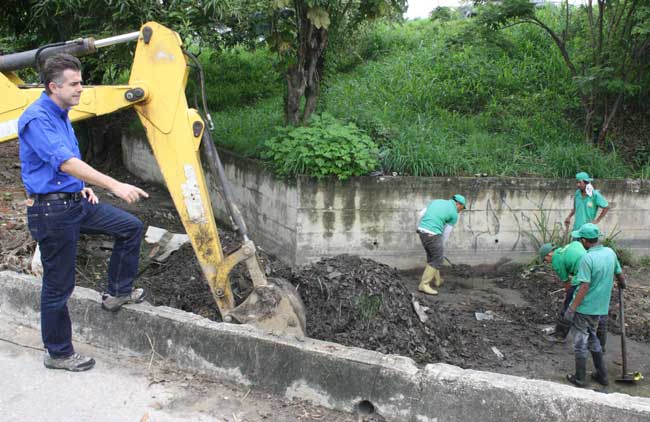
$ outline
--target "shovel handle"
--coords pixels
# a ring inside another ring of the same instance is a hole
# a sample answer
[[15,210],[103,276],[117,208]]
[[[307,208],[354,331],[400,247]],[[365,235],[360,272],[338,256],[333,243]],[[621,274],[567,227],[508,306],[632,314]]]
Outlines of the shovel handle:
[[618,291],[620,312],[621,338],[622,367],[622,375],[624,379],[627,372],[627,363],[626,342],[625,319],[624,304],[623,291],[619,287]]

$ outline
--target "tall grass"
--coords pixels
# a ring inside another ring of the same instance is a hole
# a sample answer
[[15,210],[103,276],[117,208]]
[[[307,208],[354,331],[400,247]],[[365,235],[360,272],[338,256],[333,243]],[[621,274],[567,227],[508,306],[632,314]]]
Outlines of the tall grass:
[[[630,170],[615,153],[605,153],[586,144],[577,120],[582,110],[571,79],[556,48],[544,33],[532,27],[516,26],[488,41],[471,33],[466,20],[445,21],[417,21],[400,26],[383,24],[365,28],[346,47],[335,41],[327,61],[333,64],[326,76],[318,112],[327,112],[342,120],[352,121],[371,136],[381,148],[381,166],[384,171],[415,175],[465,175],[570,177],[580,169],[586,169],[600,179],[629,176]],[[221,124],[217,136],[224,145],[246,155],[257,156],[263,149],[263,141],[275,135],[274,127],[282,123],[281,98],[277,93],[271,98],[259,100],[253,106],[229,109],[216,116]],[[542,13],[554,14],[550,9]]]

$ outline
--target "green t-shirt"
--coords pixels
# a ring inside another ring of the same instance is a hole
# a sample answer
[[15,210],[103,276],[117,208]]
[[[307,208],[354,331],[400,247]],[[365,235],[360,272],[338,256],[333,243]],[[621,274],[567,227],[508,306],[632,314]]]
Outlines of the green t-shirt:
[[418,227],[430,231],[439,235],[443,233],[443,229],[446,224],[455,225],[458,219],[458,212],[454,200],[435,199],[429,203],[424,214],[421,219]]
[[580,261],[578,273],[575,278],[578,283],[589,283],[589,288],[581,304],[577,309],[577,312],[588,315],[607,315],[608,312],[615,274],[621,274],[622,270],[620,264],[614,251],[610,248],[599,245],[590,248]]
[[566,282],[569,280],[569,276],[574,276],[571,284],[574,285],[580,284],[575,280],[575,275],[577,274],[580,260],[587,252],[583,245],[578,241],[574,241],[556,250],[555,251],[552,258],[552,267],[555,271],[562,282]]
[[577,189],[574,196],[575,216],[575,220],[573,230],[578,230],[583,224],[592,222],[596,217],[599,208],[603,208],[608,207],[608,202],[600,192],[594,189],[591,197],[585,195],[583,199],[580,189]]

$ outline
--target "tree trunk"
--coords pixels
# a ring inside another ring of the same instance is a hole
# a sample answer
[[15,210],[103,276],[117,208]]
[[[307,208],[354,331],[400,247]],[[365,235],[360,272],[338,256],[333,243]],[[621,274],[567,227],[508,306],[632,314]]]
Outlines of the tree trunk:
[[[287,88],[285,99],[285,119],[287,123],[296,125],[306,122],[315,109],[320,95],[320,87],[324,66],[324,55],[328,40],[328,32],[326,28],[316,28],[307,17],[307,8],[299,8],[297,11],[299,43],[297,53],[296,63],[289,67],[286,74]],[[300,107],[303,96],[305,99],[305,105],[301,114]]]
[[320,94],[320,86],[324,69],[324,55],[328,39],[328,34],[326,29],[322,28],[314,32],[316,36],[312,40],[312,49],[310,50],[311,56],[309,70],[307,76],[307,84],[305,92],[305,107],[303,112],[302,121],[306,122],[314,111],[317,105]]

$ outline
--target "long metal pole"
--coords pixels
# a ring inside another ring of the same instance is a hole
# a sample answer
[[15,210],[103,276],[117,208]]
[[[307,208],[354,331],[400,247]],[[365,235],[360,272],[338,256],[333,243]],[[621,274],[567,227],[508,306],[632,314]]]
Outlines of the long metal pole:
[[[133,32],[98,40],[91,38],[81,38],[65,42],[65,44],[40,49],[39,62],[43,61],[48,57],[58,53],[67,53],[77,57],[89,54],[95,53],[97,49],[113,45],[137,40],[141,32]],[[13,71],[30,67],[36,67],[36,56],[39,49],[35,49],[27,51],[4,55],[0,56],[0,72]]]
[[95,41],[94,44],[96,48],[101,48],[106,47],[112,45],[124,43],[137,40],[140,35],[140,31],[136,31],[131,33],[115,36]]

